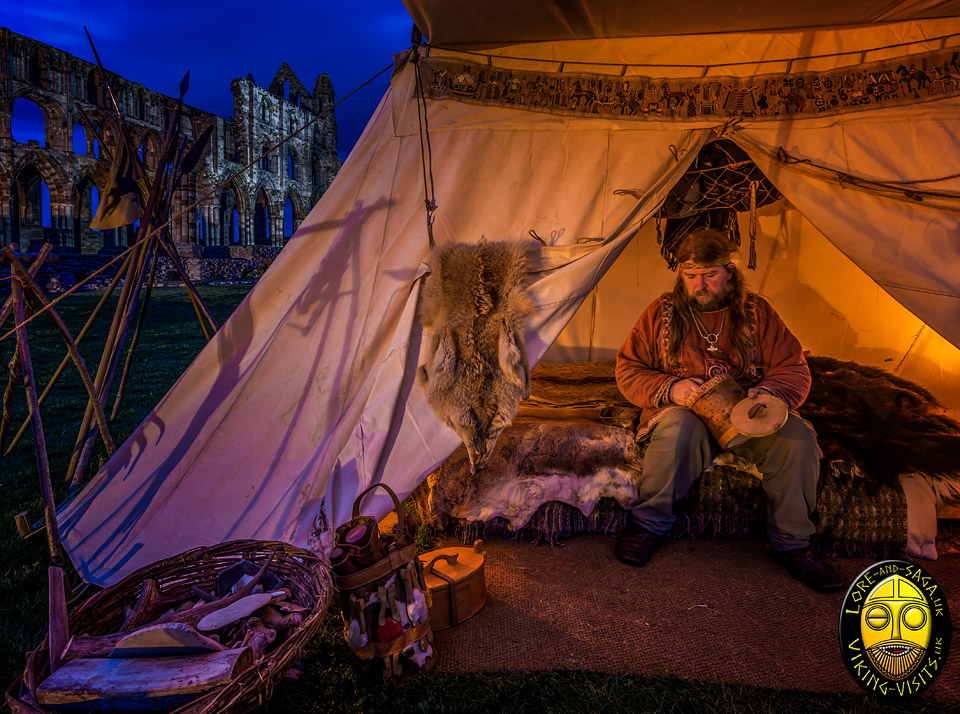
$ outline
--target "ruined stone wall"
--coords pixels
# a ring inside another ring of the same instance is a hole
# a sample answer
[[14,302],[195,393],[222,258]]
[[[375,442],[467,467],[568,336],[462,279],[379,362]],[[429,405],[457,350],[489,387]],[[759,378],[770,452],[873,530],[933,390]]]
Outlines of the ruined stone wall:
[[[15,243],[23,250],[35,249],[45,240],[54,244],[57,253],[112,254],[128,245],[136,235],[134,225],[108,231],[91,231],[88,223],[96,211],[91,196],[92,185],[102,194],[109,166],[104,150],[95,156],[97,137],[83,121],[83,112],[100,131],[104,146],[114,149],[119,131],[111,98],[98,81],[96,65],[0,27],[0,245]],[[336,124],[333,111],[261,159],[261,154],[332,106],[335,96],[328,75],[320,75],[311,94],[285,62],[267,89],[258,86],[250,76],[232,81],[234,116],[228,119],[185,105],[181,130],[189,145],[207,126],[214,125],[212,139],[198,168],[185,178],[172,204],[171,216],[181,213],[169,226],[173,240],[195,254],[213,246],[280,246],[284,244],[284,205],[290,200],[294,230],[329,185],[340,166],[336,150]],[[113,74],[110,82],[148,173],[156,169],[169,110],[176,100]],[[13,104],[20,97],[38,104],[44,115],[44,141],[15,142],[11,128]],[[40,182],[46,184],[50,199],[50,226],[41,224]],[[74,131],[83,131],[85,152],[74,152]],[[196,207],[183,210],[208,193]]]

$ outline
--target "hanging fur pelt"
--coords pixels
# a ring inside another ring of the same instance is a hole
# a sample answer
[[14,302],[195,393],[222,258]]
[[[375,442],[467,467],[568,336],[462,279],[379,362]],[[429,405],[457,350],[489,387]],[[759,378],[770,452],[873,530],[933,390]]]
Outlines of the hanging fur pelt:
[[502,242],[483,242],[476,244],[455,244],[436,247],[427,260],[432,271],[423,288],[420,317],[427,334],[428,348],[416,375],[433,410],[459,437],[466,447],[474,473],[480,470],[501,431],[512,422],[521,400],[529,395],[529,366],[525,344],[526,320],[535,312],[528,293],[526,247]]

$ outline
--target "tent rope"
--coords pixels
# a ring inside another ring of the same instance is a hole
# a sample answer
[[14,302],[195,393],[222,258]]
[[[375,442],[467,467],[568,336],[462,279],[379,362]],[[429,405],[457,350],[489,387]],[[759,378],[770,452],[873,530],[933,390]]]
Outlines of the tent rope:
[[419,66],[421,41],[422,37],[419,32],[418,28],[414,25],[413,36],[413,60],[417,84],[417,102],[421,155],[421,162],[423,174],[427,233],[431,251],[435,246],[435,240],[433,231],[434,215],[437,209],[432,163],[432,154],[423,81]]
[[818,164],[811,160],[792,156],[782,147],[778,147],[774,150],[756,143],[738,134],[733,140],[740,146],[761,153],[784,167],[818,179],[834,183],[843,188],[852,188],[898,200],[913,203],[924,203],[924,199],[938,199],[948,203],[926,204],[931,207],[952,212],[960,212],[960,192],[950,191],[940,191],[918,188],[914,185],[921,183],[936,183],[946,181],[957,177],[953,176],[905,181],[881,181],[853,175]]

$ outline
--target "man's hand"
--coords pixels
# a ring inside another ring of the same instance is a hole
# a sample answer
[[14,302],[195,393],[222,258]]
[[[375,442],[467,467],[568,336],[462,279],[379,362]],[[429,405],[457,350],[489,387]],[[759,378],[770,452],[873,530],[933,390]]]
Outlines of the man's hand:
[[703,380],[696,378],[688,378],[676,382],[672,385],[669,391],[669,398],[672,403],[680,405],[685,405],[688,398],[702,385]]

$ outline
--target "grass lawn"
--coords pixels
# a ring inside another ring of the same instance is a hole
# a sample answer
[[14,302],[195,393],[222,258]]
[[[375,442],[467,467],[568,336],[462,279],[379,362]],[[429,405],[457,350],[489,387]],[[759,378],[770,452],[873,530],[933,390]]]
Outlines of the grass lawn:
[[[338,631],[339,614],[332,610],[327,624],[301,661],[305,674],[297,683],[282,683],[262,711],[278,714],[289,712],[587,712],[889,712],[951,712],[959,708],[916,699],[893,705],[863,696],[778,692],[756,688],[690,681],[666,676],[614,676],[572,671],[558,671],[523,674],[436,673],[417,677],[400,686],[372,681],[357,666]],[[43,517],[33,440],[28,431],[12,453],[0,463],[0,603],[0,672],[4,688],[22,672],[27,652],[38,644],[46,630],[46,566],[50,563],[42,533],[25,541],[17,537],[14,515],[25,510],[33,522]],[[110,428],[119,446],[178,377],[205,343],[192,308],[182,289],[154,290],[149,316],[137,352],[120,415]],[[87,397],[72,365],[41,410],[56,498],[60,502],[69,495],[63,481]],[[38,387],[43,388],[66,351],[50,320],[41,317],[30,325],[30,343]],[[249,286],[201,287],[204,298],[221,323],[244,296]],[[100,296],[99,292],[68,296],[59,311],[75,336]],[[80,347],[92,377],[95,373],[112,310],[112,303]],[[27,415],[21,382],[16,384],[12,433]],[[7,365],[14,350],[13,337],[0,342],[0,364]],[[106,455],[100,446],[91,463],[95,465]],[[0,335],[13,325],[9,319]],[[80,582],[71,571],[71,584]]]

